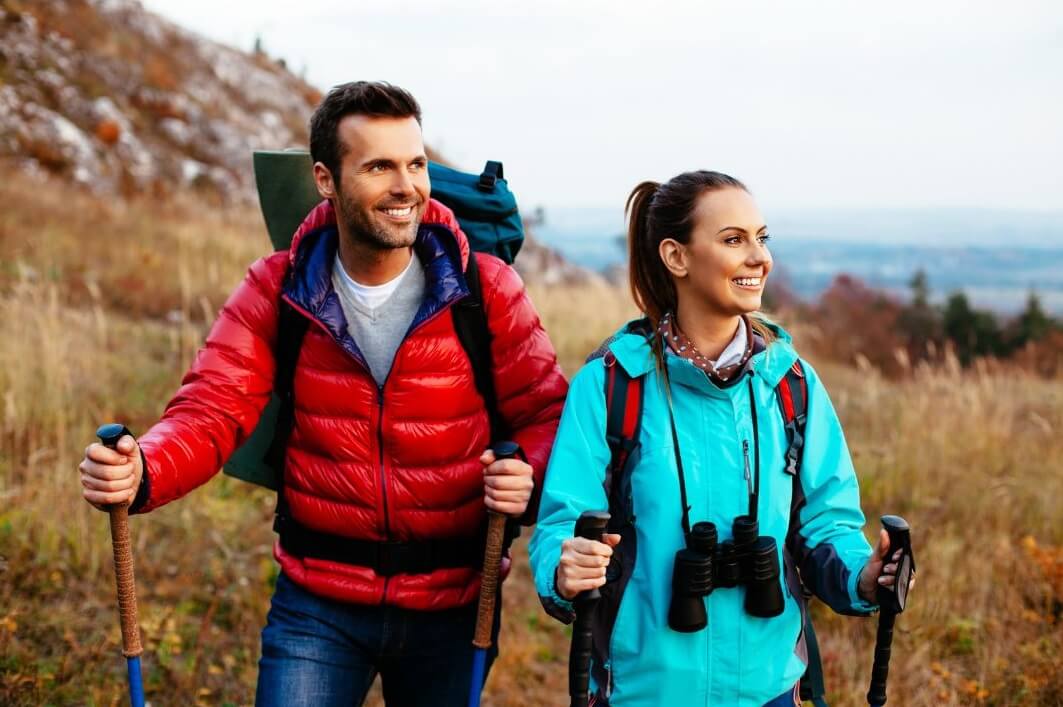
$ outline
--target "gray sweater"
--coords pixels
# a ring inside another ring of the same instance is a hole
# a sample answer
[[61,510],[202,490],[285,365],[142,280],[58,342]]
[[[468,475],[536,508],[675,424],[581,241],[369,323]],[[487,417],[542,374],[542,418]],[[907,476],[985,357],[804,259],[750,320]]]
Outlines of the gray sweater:
[[349,332],[368,363],[372,376],[379,386],[383,386],[390,370],[396,353],[404,338],[423,300],[426,287],[424,268],[417,256],[413,255],[411,266],[400,276],[395,291],[383,302],[374,308],[369,308],[357,295],[337,255],[332,274],[332,283],[346,318]]

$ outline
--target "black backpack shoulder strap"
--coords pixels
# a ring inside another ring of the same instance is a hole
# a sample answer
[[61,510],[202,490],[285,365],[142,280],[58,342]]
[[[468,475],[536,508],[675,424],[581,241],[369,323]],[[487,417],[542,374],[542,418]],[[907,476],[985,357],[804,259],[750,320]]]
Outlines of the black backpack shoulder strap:
[[309,319],[281,297],[279,304],[277,334],[274,353],[275,357],[274,393],[280,401],[277,420],[272,441],[264,459],[276,472],[278,500],[278,512],[283,506],[284,466],[287,444],[294,425],[294,375],[301,348],[310,324]]
[[490,423],[492,442],[508,439],[506,427],[499,411],[493,375],[493,361],[491,349],[492,338],[489,330],[479,274],[479,268],[475,252],[470,252],[465,272],[465,279],[471,295],[452,306],[453,320],[457,336],[471,363],[476,387],[484,401]]

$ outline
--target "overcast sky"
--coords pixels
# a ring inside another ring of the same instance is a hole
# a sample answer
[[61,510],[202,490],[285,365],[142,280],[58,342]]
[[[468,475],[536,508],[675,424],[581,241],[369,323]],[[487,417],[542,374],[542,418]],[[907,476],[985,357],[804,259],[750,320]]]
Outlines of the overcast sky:
[[266,50],[322,89],[353,79],[384,79],[409,89],[422,104],[426,140],[464,168],[477,169],[485,159],[501,159],[523,206],[621,206],[630,188],[643,179],[662,180],[688,169],[718,169],[743,179],[769,208],[969,206],[1063,210],[1063,3],[1054,1],[814,2],[622,2],[616,0],[454,1],[257,0],[254,4],[196,0],[145,0],[145,6],[190,29],[247,50],[259,36]]

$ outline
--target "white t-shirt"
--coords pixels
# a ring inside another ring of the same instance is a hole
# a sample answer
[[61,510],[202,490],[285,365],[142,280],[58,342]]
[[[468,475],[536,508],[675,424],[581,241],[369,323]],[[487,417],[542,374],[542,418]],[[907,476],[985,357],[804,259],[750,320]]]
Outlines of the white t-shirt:
[[416,257],[411,257],[410,261],[405,269],[390,281],[379,285],[365,285],[354,280],[346,271],[337,253],[333,271],[338,274],[341,284],[343,293],[353,299],[366,310],[371,311],[376,309],[390,298],[395,292],[403,278],[414,264]]

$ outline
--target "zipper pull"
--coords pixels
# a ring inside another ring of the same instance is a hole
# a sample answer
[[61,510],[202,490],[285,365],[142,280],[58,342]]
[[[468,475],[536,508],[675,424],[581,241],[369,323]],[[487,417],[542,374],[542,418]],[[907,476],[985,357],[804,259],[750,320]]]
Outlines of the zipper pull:
[[751,474],[749,455],[749,440],[743,440],[742,446],[743,450],[744,466],[744,476],[747,483],[748,491],[751,496],[753,493],[753,486]]

